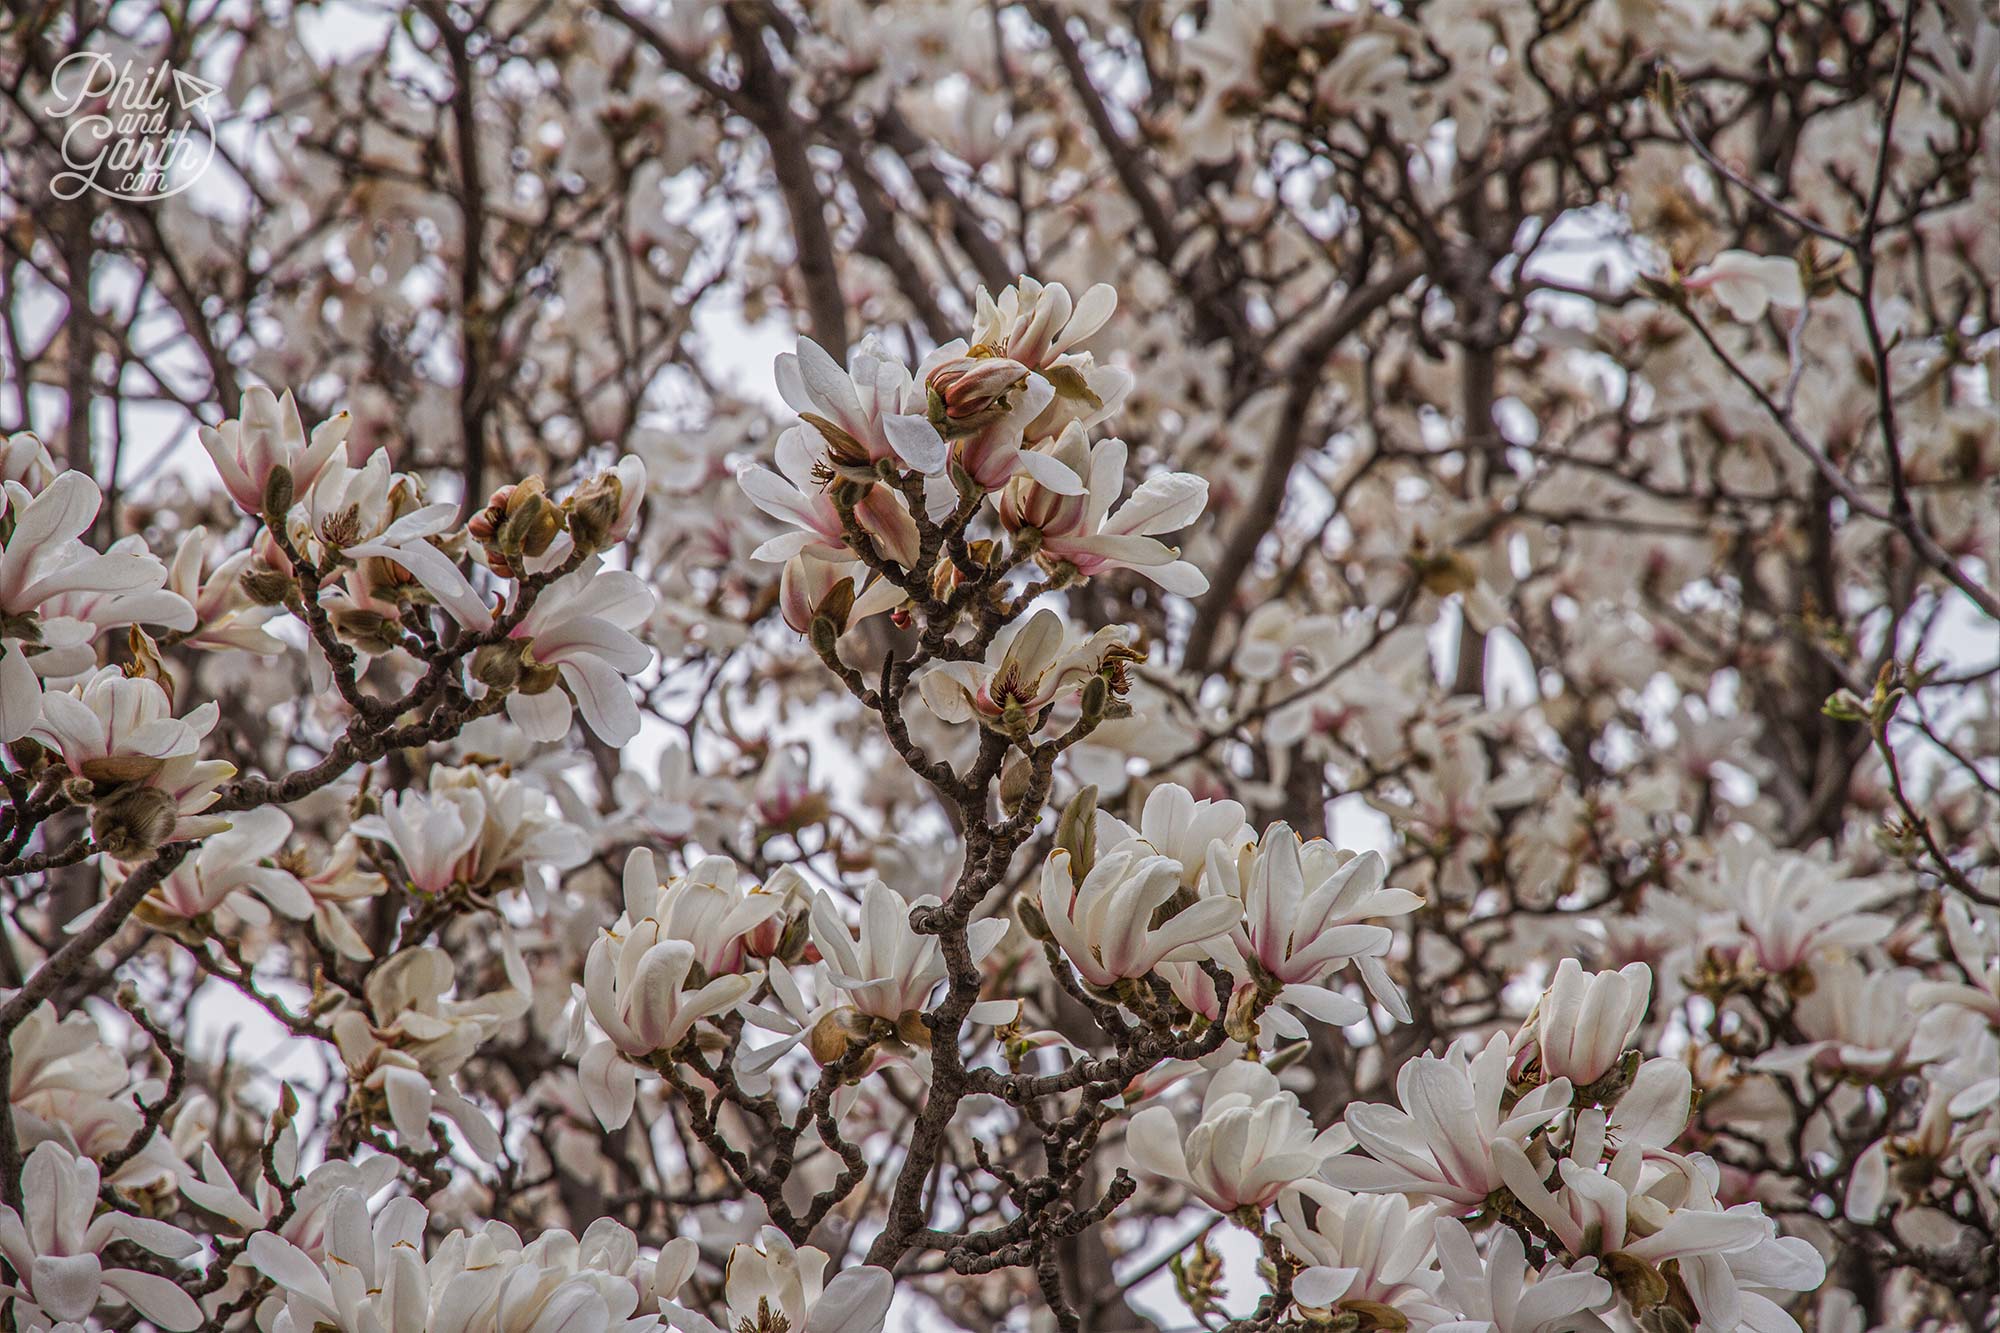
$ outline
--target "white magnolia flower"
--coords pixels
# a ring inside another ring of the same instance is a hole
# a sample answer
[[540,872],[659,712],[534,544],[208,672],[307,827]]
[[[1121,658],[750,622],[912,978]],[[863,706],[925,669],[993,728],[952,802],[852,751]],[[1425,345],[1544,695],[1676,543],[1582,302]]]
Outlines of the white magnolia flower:
[[1790,1293],[1815,1289],[1825,1278],[1825,1263],[1810,1241],[1777,1235],[1775,1224],[1755,1202],[1724,1208],[1716,1194],[1721,1169],[1708,1157],[1650,1150],[1635,1141],[1620,1149],[1604,1172],[1596,1171],[1589,1155],[1562,1163],[1560,1193],[1537,1188],[1517,1164],[1508,1177],[1517,1197],[1552,1226],[1573,1254],[1619,1254],[1656,1268],[1673,1261],[1706,1327],[1784,1330],[1798,1327],[1764,1291]]
[[868,470],[881,461],[897,462],[923,474],[943,471],[947,455],[946,443],[928,417],[926,395],[905,366],[888,355],[872,335],[855,350],[846,371],[823,349],[810,339],[801,339],[796,352],[779,354],[774,367],[777,388],[786,401],[826,441],[834,465]]
[[1763,971],[1782,976],[1822,953],[1856,949],[1886,939],[1894,924],[1893,917],[1868,910],[1901,891],[1894,877],[1844,878],[1824,856],[1771,849],[1757,841],[1744,841],[1727,847],[1718,870],[1731,881],[1721,886],[1730,898],[1734,916],[1724,924],[1721,950],[1744,953]]
[[1448,1217],[1436,1219],[1435,1234],[1443,1284],[1439,1299],[1464,1317],[1431,1325],[1431,1333],[1574,1333],[1611,1328],[1595,1314],[1614,1298],[1611,1284],[1582,1263],[1570,1268],[1553,1262],[1531,1278],[1521,1237],[1509,1227],[1496,1227],[1487,1256],[1481,1258],[1464,1223]]
[[1409,1021],[1409,1010],[1381,963],[1393,939],[1388,928],[1369,921],[1412,913],[1423,901],[1408,891],[1384,887],[1388,868],[1378,852],[1342,853],[1320,838],[1303,843],[1285,823],[1273,824],[1257,845],[1230,856],[1221,844],[1210,845],[1207,890],[1240,904],[1242,913],[1230,937],[1241,965],[1235,968],[1280,1006],[1293,1006],[1322,1022],[1345,1026],[1366,1017],[1361,1003],[1325,985],[1330,974],[1351,962],[1357,965],[1370,990],[1399,1021]]
[[[58,1019],[53,1005],[45,1000],[33,1010],[10,1037],[11,1077],[7,1093],[13,1112],[17,1134],[25,1147],[53,1137],[75,1153],[88,1155],[89,1123],[102,1118],[102,1110],[116,1104],[130,1081],[130,1072],[123,1058],[103,1041],[94,1021],[80,1009]],[[117,1141],[121,1146],[129,1131]]]
[[1681,285],[1687,290],[1708,293],[1738,322],[1749,323],[1760,319],[1771,305],[1794,310],[1805,305],[1805,292],[1798,262],[1786,256],[1762,256],[1742,250],[1726,250],[1684,278]]
[[1172,858],[1180,865],[1182,886],[1194,890],[1206,868],[1211,845],[1219,844],[1223,854],[1231,858],[1256,841],[1256,835],[1245,820],[1245,807],[1238,801],[1222,799],[1197,800],[1187,789],[1175,783],[1161,783],[1148,793],[1137,829],[1105,811],[1098,814],[1098,845],[1111,850],[1132,839],[1142,840],[1154,853]]
[[50,692],[43,701],[44,720],[30,734],[56,751],[73,774],[107,786],[129,782],[143,782],[158,774],[168,758],[194,754],[219,719],[219,704],[206,703],[183,718],[174,718],[171,700],[158,682],[145,676],[129,676],[119,667],[104,667],[69,692]]
[[[858,939],[843,922],[829,894],[819,894],[813,902],[810,915],[811,937],[826,962],[828,977],[857,1012],[895,1024],[927,1006],[932,991],[948,973],[938,936],[919,934],[907,920],[913,908],[937,905],[935,896],[908,902],[877,878],[862,889],[862,909]],[[991,918],[971,922],[965,930],[973,962],[981,961],[1007,931],[1007,921]]]
[[1085,639],[1073,640],[1056,612],[1046,607],[1024,621],[1017,621],[997,633],[983,662],[945,662],[932,665],[918,681],[925,704],[944,722],[959,723],[977,719],[983,727],[1025,735],[1034,728],[1042,710],[1079,689],[1124,647],[1124,630],[1115,626],[1104,626]]
[[[1280,1220],[1272,1228],[1288,1249],[1304,1265],[1294,1278],[1292,1290],[1296,1303],[1322,1316],[1342,1301],[1362,1301],[1395,1309],[1414,1322],[1441,1314],[1431,1299],[1439,1278],[1432,1264],[1434,1209],[1416,1206],[1401,1195],[1354,1195],[1309,1178],[1285,1190],[1277,1199]],[[1309,1200],[1317,1211],[1308,1226],[1304,1205]]]
[[1206,1091],[1198,1123],[1184,1135],[1171,1110],[1155,1104],[1132,1117],[1126,1136],[1127,1150],[1139,1167],[1181,1183],[1216,1211],[1230,1214],[1244,1208],[1260,1210],[1278,1198],[1283,1189],[1314,1174],[1349,1142],[1339,1125],[1316,1133],[1311,1118],[1291,1092],[1280,1087],[1278,1077],[1260,1064],[1234,1060],[1213,1076]]
[[40,721],[44,678],[61,679],[89,669],[96,663],[91,643],[99,630],[142,620],[185,630],[194,627],[194,611],[182,598],[161,592],[167,572],[159,560],[126,547],[102,555],[77,540],[93,524],[103,499],[95,482],[80,472],[64,472],[34,496],[16,480],[0,484],[0,517],[12,520],[0,554],[0,743],[21,739]]
[[[629,1116],[637,1071],[614,1058],[618,1054],[642,1060],[675,1048],[698,1021],[727,1012],[748,997],[758,983],[751,975],[722,976],[703,982],[695,981],[695,947],[683,940],[657,938],[657,923],[641,922],[630,936],[607,935],[591,948],[583,991],[589,1014],[611,1040],[584,1050],[579,1074],[605,1127],[618,1128]],[[601,1099],[593,1093],[600,1087],[606,1091]]]
[[[830,456],[825,445],[808,439],[804,427],[793,427],[780,434],[775,447],[776,471],[750,464],[737,473],[738,483],[759,510],[793,528],[766,541],[752,552],[753,559],[779,564],[804,551],[830,561],[851,561],[857,554],[849,547],[841,515],[829,489],[832,477]],[[906,568],[914,566],[921,550],[918,529],[899,492],[888,485],[868,485],[854,506],[856,524],[882,556]]]
[[1144,977],[1162,963],[1194,961],[1207,955],[1201,946],[1225,933],[1241,919],[1241,905],[1231,897],[1197,897],[1155,925],[1155,914],[1182,891],[1181,865],[1170,857],[1149,854],[1145,844],[1134,842],[1100,855],[1080,884],[1075,880],[1070,852],[1059,849],[1047,857],[1040,882],[1040,906],[1050,931],[1079,976],[1090,985],[1108,989],[1124,979]]
[[233,815],[230,827],[203,842],[193,857],[183,861],[147,899],[147,907],[173,917],[191,919],[203,916],[226,904],[237,918],[256,926],[270,922],[272,909],[295,921],[313,916],[314,900],[292,871],[268,862],[279,854],[292,833],[292,819],[277,807],[262,807]]
[[385,1107],[399,1141],[424,1150],[432,1145],[430,1118],[435,1111],[455,1123],[469,1146],[485,1160],[496,1158],[501,1144],[489,1118],[457,1090],[453,1076],[489,1036],[529,1010],[531,986],[526,967],[509,935],[503,937],[502,957],[509,987],[472,998],[443,999],[456,985],[455,965],[444,950],[428,947],[401,950],[372,969],[363,991],[367,1008],[345,1007],[333,1017],[332,1033],[356,1097]]
[[261,606],[253,602],[242,586],[241,577],[256,561],[255,551],[247,548],[228,557],[204,577],[204,564],[209,545],[207,528],[196,525],[182,539],[169,570],[166,589],[191,605],[195,614],[195,630],[181,641],[184,647],[212,651],[237,650],[268,658],[283,653],[285,645],[262,627],[282,610],[277,606]]
[[[636,1094],[637,1068],[657,1054],[674,1050],[698,1022],[736,1009],[757,989],[761,976],[720,967],[724,961],[742,962],[742,936],[784,905],[783,895],[745,895],[733,904],[734,866],[729,864],[726,889],[722,868],[706,864],[663,889],[658,882],[650,853],[639,851],[628,858],[625,875],[626,912],[590,946],[572,1014],[570,1052],[578,1057],[579,1080],[594,1113],[609,1130],[628,1121]],[[586,1046],[583,1024],[587,1013],[609,1040]]]
[[210,1144],[202,1143],[196,1171],[179,1179],[180,1192],[188,1201],[237,1225],[247,1234],[267,1229],[282,1213],[276,1234],[301,1249],[313,1251],[321,1247],[330,1221],[335,1194],[350,1188],[365,1198],[375,1196],[396,1177],[396,1159],[383,1153],[357,1162],[336,1160],[321,1162],[301,1179],[299,1138],[295,1123],[287,1120],[272,1143],[271,1176],[264,1175],[259,1162],[253,1195],[244,1193]]
[[552,873],[580,866],[591,857],[591,842],[543,787],[476,764],[432,766],[428,785],[435,799],[470,791],[479,798],[460,807],[478,820],[479,838],[459,869],[458,878],[468,887],[488,895],[519,886],[534,891],[546,888]]
[[637,847],[628,856],[622,876],[627,920],[657,919],[668,937],[685,940],[694,946],[696,962],[710,978],[741,970],[749,953],[767,956],[776,945],[775,932],[763,929],[811,893],[798,871],[784,866],[764,884],[742,884],[736,862],[724,856],[707,856],[667,883],[661,884],[652,851]]
[[492,623],[491,608],[460,571],[456,562],[431,540],[457,527],[457,508],[447,503],[428,504],[396,515],[381,532],[364,540],[354,541],[345,523],[336,525],[336,546],[357,563],[344,580],[356,606],[395,613],[398,591],[406,592],[411,579],[464,627],[484,630]]
[[23,485],[31,495],[46,488],[62,470],[57,464],[45,443],[31,431],[18,431],[0,440],[0,481],[11,481]]
[[270,475],[281,465],[291,473],[293,494],[303,497],[344,444],[352,420],[344,410],[316,427],[308,440],[291,391],[286,391],[280,399],[263,386],[252,386],[243,393],[237,418],[199,429],[200,442],[214,463],[227,492],[245,514],[261,518]]
[[623,677],[645,672],[654,662],[653,651],[631,634],[653,614],[658,597],[639,575],[626,570],[603,570],[595,556],[577,570],[545,588],[522,622],[509,633],[510,641],[526,646],[521,681],[507,696],[507,715],[534,741],[559,741],[569,732],[572,698],[586,725],[605,743],[616,748],[630,743],[639,733],[640,716]]
[[201,814],[220,798],[219,785],[237,772],[229,762],[202,760],[196,751],[220,715],[213,701],[178,719],[172,716],[171,701],[158,683],[108,666],[71,691],[50,691],[42,701],[43,719],[30,734],[59,753],[70,772],[91,782],[91,831],[96,845],[116,859],[132,860],[171,840],[204,836],[228,828],[229,820]]
[[1367,1157],[1348,1155],[1329,1162],[1323,1174],[1330,1183],[1356,1191],[1405,1193],[1436,1200],[1455,1213],[1476,1210],[1504,1181],[1493,1150],[1497,1143],[1519,1144],[1567,1111],[1572,1091],[1569,1081],[1560,1077],[1525,1094],[1503,1114],[1502,1101],[1509,1095],[1507,1037],[1498,1033],[1476,1053],[1463,1041],[1441,1057],[1423,1055],[1408,1061],[1399,1072],[1397,1086],[1403,1109],[1367,1103],[1349,1105],[1345,1118],[1348,1129]]
[[1967,1119],[2000,1100],[2000,1037],[2000,913],[1988,908],[1974,908],[1955,898],[1944,905],[1944,922],[1952,953],[1969,982],[1925,981],[1912,985],[1907,998],[1912,1005],[1935,1012],[1940,1009],[1962,1013],[1973,1024],[1976,1035],[1952,1065],[1964,1071],[1950,1099],[1950,1113]]
[[250,1265],[272,1282],[283,1305],[270,1324],[273,1333],[310,1333],[326,1327],[344,1333],[427,1333],[430,1310],[430,1289],[423,1258],[423,1235],[428,1213],[421,1201],[406,1197],[391,1198],[376,1217],[369,1217],[365,1197],[358,1188],[337,1189],[328,1205],[328,1220],[318,1261],[291,1241],[267,1230],[250,1236],[245,1254]]
[[1917,986],[1924,984],[1915,969],[1895,968],[1872,972],[1850,957],[1816,963],[1813,970],[1813,990],[1798,1001],[1793,1017],[1804,1043],[1777,1048],[1757,1061],[1757,1068],[1798,1071],[1805,1065],[1876,1079],[1920,1065],[1945,1053],[1941,1036],[1920,1039],[1919,1014],[1910,997]]
[[1117,291],[1107,283],[1094,284],[1074,303],[1067,288],[1059,283],[1044,284],[1025,276],[993,298],[982,285],[976,295],[975,325],[972,341],[975,345],[1037,371],[1045,370],[1061,356],[1102,329],[1117,309]]
[[1192,598],[1206,591],[1209,583],[1201,571],[1156,537],[1193,524],[1206,506],[1208,482],[1192,473],[1163,473],[1145,480],[1115,511],[1111,508],[1123,491],[1127,449],[1122,439],[1109,438],[1089,446],[1083,426],[1072,422],[1048,450],[1069,471],[1088,478],[1085,495],[1061,494],[1043,485],[1029,469],[1009,483],[1001,495],[999,513],[1010,532],[1033,528],[1041,534],[1036,558],[1047,569],[1067,565],[1086,578],[1118,568],[1133,568],[1168,591]]
[[413,790],[390,791],[381,794],[379,812],[356,820],[351,829],[356,836],[383,844],[392,850],[408,875],[408,887],[422,894],[440,895],[461,881],[463,864],[479,843],[484,821],[483,801],[477,789],[460,788],[431,793]]
[[1610,1072],[1631,1044],[1645,1016],[1651,993],[1651,968],[1643,962],[1634,962],[1615,972],[1585,973],[1576,959],[1565,957],[1516,1038],[1517,1048],[1525,1054],[1532,1045],[1544,1077],[1565,1077],[1578,1086],[1594,1083]]
[[633,1232],[610,1218],[597,1219],[579,1237],[560,1229],[547,1230],[525,1245],[512,1227],[493,1221],[472,1232],[456,1230],[439,1241],[428,1261],[423,1254],[428,1211],[417,1200],[396,1197],[370,1219],[363,1188],[335,1190],[323,1238],[313,1243],[259,1231],[246,1249],[249,1263],[276,1286],[271,1333],[304,1333],[329,1329],[347,1333],[637,1333],[660,1327],[662,1311],[684,1329],[695,1317],[661,1300],[684,1284],[699,1257],[692,1239],[669,1241],[656,1261],[641,1259]]
[[344,957],[363,962],[373,955],[347,915],[344,906],[383,894],[388,886],[380,874],[360,868],[360,843],[350,830],[328,851],[316,869],[298,871],[299,878],[314,901],[314,928]]
[[1050,454],[1026,447],[1030,426],[1057,397],[1056,389],[1045,377],[1006,357],[969,355],[966,340],[956,339],[936,349],[918,369],[932,398],[933,408],[951,439],[952,458],[980,491],[996,492],[1017,474],[1026,471],[1048,489],[1064,496],[1083,494],[1083,480]]
[[171,1260],[189,1258],[202,1248],[196,1238],[166,1222],[115,1211],[97,1212],[100,1175],[97,1163],[46,1140],[29,1153],[20,1179],[25,1211],[0,1204],[0,1251],[15,1273],[15,1285],[0,1288],[28,1321],[85,1321],[101,1303],[129,1305],[162,1328],[179,1331],[198,1328],[204,1315],[195,1301],[173,1279],[141,1270],[109,1266],[100,1251],[120,1240]]
[[[861,561],[832,561],[803,550],[786,561],[781,572],[779,609],[787,625],[800,634],[810,633],[813,621],[823,614],[834,615],[841,633],[872,616],[895,608],[907,595],[890,580],[874,576]],[[858,596],[850,596],[857,587],[863,589]]]
[[[755,1244],[743,1242],[734,1246],[728,1259],[724,1292],[728,1330],[789,1328],[804,1333],[881,1333],[895,1289],[889,1270],[867,1265],[846,1269],[828,1281],[823,1278],[829,1255],[813,1247],[794,1247],[781,1231],[769,1226],[759,1229]],[[717,1333],[714,1324],[699,1316],[691,1317],[698,1333]],[[680,1317],[669,1316],[679,1327]]]

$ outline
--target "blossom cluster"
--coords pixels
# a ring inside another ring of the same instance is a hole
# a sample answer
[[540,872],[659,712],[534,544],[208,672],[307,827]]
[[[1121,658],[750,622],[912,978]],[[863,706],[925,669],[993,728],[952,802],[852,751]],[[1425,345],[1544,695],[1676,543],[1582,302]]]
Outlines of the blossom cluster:
[[[0,1326],[366,1333],[877,1333],[890,1327],[1471,1333],[1973,1333],[2000,1319],[2000,793],[1993,483],[2000,474],[2000,19],[1989,0],[1777,5],[932,2],[416,6],[392,16],[273,3],[160,19],[143,0],[54,7],[0,50],[14,96],[0,151]],[[77,198],[59,105],[91,52],[212,83],[214,176],[158,200]]]

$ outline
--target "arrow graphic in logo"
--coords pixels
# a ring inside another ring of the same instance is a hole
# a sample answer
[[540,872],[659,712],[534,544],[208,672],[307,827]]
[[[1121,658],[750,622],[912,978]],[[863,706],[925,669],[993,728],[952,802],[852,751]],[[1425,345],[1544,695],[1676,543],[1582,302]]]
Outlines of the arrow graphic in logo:
[[192,111],[220,92],[219,86],[177,69],[171,71],[177,97],[184,111]]

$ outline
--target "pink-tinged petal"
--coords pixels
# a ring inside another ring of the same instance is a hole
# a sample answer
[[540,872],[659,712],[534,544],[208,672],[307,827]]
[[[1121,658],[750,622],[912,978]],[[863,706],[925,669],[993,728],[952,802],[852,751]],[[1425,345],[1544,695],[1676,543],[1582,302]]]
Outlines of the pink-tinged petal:
[[1292,1295],[1301,1307],[1324,1310],[1331,1307],[1345,1295],[1359,1275],[1359,1269],[1315,1265],[1300,1271],[1293,1280]]
[[806,1316],[802,1333],[881,1333],[893,1298],[894,1281],[888,1270],[875,1266],[863,1266],[842,1271],[829,1281]]
[[783,352],[774,359],[773,376],[777,390],[787,405],[797,412],[815,412],[819,410],[808,393],[800,371],[798,354],[794,352]]
[[1174,531],[1196,521],[1205,507],[1208,489],[1207,479],[1188,473],[1169,473],[1150,478],[1139,485],[1106,524],[1106,532],[1118,534],[1154,535]]
[[1058,350],[1065,350],[1087,339],[1102,329],[1112,316],[1117,306],[1117,293],[1109,283],[1099,283],[1092,286],[1078,299],[1058,346]]
[[70,471],[59,475],[38,495],[21,504],[26,489],[10,484],[10,495],[16,493],[16,526],[7,543],[8,552],[32,555],[44,549],[56,547],[80,537],[93,523],[103,500],[98,487],[84,472]]
[[1332,1158],[1320,1170],[1321,1179],[1348,1191],[1368,1193],[1432,1193],[1433,1175],[1417,1175],[1390,1164],[1353,1154]]
[[563,680],[570,685],[586,724],[600,739],[613,746],[627,745],[639,734],[641,717],[623,676],[611,666],[595,658],[585,656],[562,662],[559,667]]
[[104,1273],[104,1285],[122,1295],[138,1310],[161,1328],[180,1333],[200,1327],[203,1321],[203,1311],[181,1286],[168,1278],[131,1270],[114,1269]]
[[[1149,949],[1159,952],[1164,959],[1173,960],[1176,952],[1189,946],[1213,939],[1225,933],[1240,919],[1241,907],[1231,898],[1202,898],[1185,908],[1156,929],[1150,930]],[[1150,916],[1139,918],[1138,925],[1143,931]],[[1178,886],[1176,879],[1169,882],[1168,895]]]
[[899,457],[913,469],[922,473],[933,474],[943,471],[949,452],[948,445],[932,424],[922,416],[897,414],[883,417],[882,429],[891,447]]
[[[166,568],[153,556],[127,553],[88,555],[52,571],[21,592],[19,600],[25,605],[36,605],[70,593],[95,593],[114,594],[158,589],[166,578]],[[193,625],[193,608],[176,595],[174,600],[184,607],[187,628]]]
[[421,538],[442,534],[455,526],[459,506],[448,503],[437,503],[420,508],[395,520],[384,529],[375,540],[394,546],[402,545]]
[[110,1224],[106,1227],[108,1238],[122,1238],[158,1255],[171,1259],[185,1259],[200,1252],[201,1244],[184,1230],[160,1220],[125,1214],[106,1214]]
[[1344,1027],[1358,1022],[1366,1016],[1366,1007],[1350,997],[1320,986],[1291,984],[1282,988],[1277,997],[1277,1002],[1326,1024]]
[[322,1269],[295,1245],[271,1232],[259,1231],[249,1238],[246,1254],[252,1266],[290,1295],[302,1298],[333,1322],[339,1319],[332,1290]]
[[1658,1058],[1643,1063],[1630,1086],[1613,1109],[1608,1126],[1620,1143],[1636,1142],[1650,1148],[1668,1148],[1688,1125],[1692,1099],[1692,1073],[1677,1060]]
[[24,736],[42,720],[43,690],[41,681],[17,640],[0,641],[0,742],[12,742]]
[[415,1070],[392,1068],[384,1071],[383,1090],[390,1109],[392,1122],[400,1137],[417,1148],[429,1148],[432,1143],[429,1121],[435,1094],[429,1079]]
[[581,617],[562,621],[549,631],[534,636],[532,642],[536,661],[552,664],[592,657],[624,674],[635,674],[652,666],[653,652],[627,631],[597,617]]
[[1827,1274],[1825,1259],[1808,1239],[1795,1236],[1777,1236],[1744,1252],[1732,1254],[1729,1264],[1739,1283],[1754,1287],[1793,1291],[1810,1291],[1820,1286]]
[[1183,1146],[1180,1126],[1166,1107],[1154,1106],[1140,1110],[1130,1121],[1126,1133],[1126,1151],[1136,1165],[1153,1174],[1181,1182],[1189,1182],[1190,1176]]
[[1503,1140],[1492,1145],[1493,1159],[1507,1188],[1555,1233],[1562,1243],[1574,1253],[1581,1253],[1583,1242],[1582,1230],[1568,1210],[1562,1207],[1521,1148],[1511,1141]]
[[790,531],[771,538],[752,551],[751,558],[761,563],[783,564],[803,552],[838,555],[842,553],[843,548],[829,547],[817,533],[812,531]]
[[767,468],[751,465],[743,467],[737,474],[737,482],[756,507],[771,517],[815,529],[819,528],[819,511],[811,498],[791,482]]
[[560,690],[550,689],[535,695],[513,693],[508,696],[506,706],[509,717],[529,739],[544,742],[560,741],[568,734],[572,710],[568,698]]
[[377,540],[350,548],[345,553],[354,558],[373,557],[388,559],[403,567],[464,627],[481,633],[493,625],[491,612],[453,561],[440,550],[427,541],[419,539],[401,547]]
[[1882,1204],[1887,1195],[1889,1175],[1885,1140],[1878,1140],[1865,1149],[1856,1161],[1848,1179],[1844,1202],[1844,1213],[1851,1220],[1865,1224],[1872,1224],[1880,1214]]
[[861,404],[851,377],[827,351],[811,339],[801,339],[797,349],[795,363],[799,378],[811,406],[802,410],[817,410],[844,428],[851,428],[862,415]]
[[873,486],[856,508],[856,516],[861,526],[874,540],[881,554],[907,568],[915,564],[921,549],[920,537],[914,520],[902,503],[901,496],[884,485]]
[[90,1314],[100,1299],[104,1276],[101,1261],[95,1253],[76,1255],[37,1255],[25,1277],[37,1303],[60,1321],[80,1321]]

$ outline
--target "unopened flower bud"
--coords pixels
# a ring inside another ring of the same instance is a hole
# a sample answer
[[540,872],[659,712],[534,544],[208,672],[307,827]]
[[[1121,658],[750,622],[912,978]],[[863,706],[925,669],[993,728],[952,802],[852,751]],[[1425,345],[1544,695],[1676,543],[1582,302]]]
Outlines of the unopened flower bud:
[[562,515],[540,489],[517,487],[515,492],[520,498],[509,502],[506,516],[497,529],[495,543],[507,557],[537,557],[545,553],[562,528]]
[[567,516],[569,532],[578,549],[588,552],[598,552],[610,543],[610,534],[621,512],[623,503],[623,484],[614,473],[604,472],[584,483],[561,507]]
[[527,646],[522,640],[509,639],[498,643],[484,645],[475,651],[472,661],[472,672],[475,679],[493,689],[503,691],[510,690],[518,684],[523,673],[523,655]]
[[333,609],[330,614],[333,625],[342,639],[371,655],[385,655],[401,645],[401,625],[399,621],[381,613],[370,610],[349,607]]
[[825,616],[817,616],[812,620],[809,632],[810,641],[816,653],[823,659],[831,659],[837,655],[838,630],[833,620]]
[[1080,884],[1095,866],[1098,787],[1089,785],[1076,792],[1058,819],[1055,841],[1056,848],[1069,852],[1069,865],[1073,881]]
[[1017,810],[1029,793],[1033,774],[1032,766],[1023,755],[1016,754],[1004,767],[1000,776],[999,796],[1004,810],[1011,815]]
[[1090,677],[1081,691],[1080,704],[1083,722],[1094,726],[1103,719],[1109,698],[1109,684],[1102,675]]
[[266,524],[273,529],[282,527],[294,501],[294,480],[291,470],[283,464],[273,466],[265,481],[262,498],[262,512]]
[[98,847],[115,859],[132,860],[153,850],[170,838],[178,819],[178,807],[172,796],[156,787],[128,786],[109,799],[94,806],[91,815],[91,833]]
[[545,482],[538,474],[494,491],[486,506],[467,523],[467,533],[484,547],[489,567],[501,578],[519,577],[518,560],[543,555],[563,526],[563,513],[547,499]]
[[253,563],[244,568],[238,579],[239,586],[247,597],[257,606],[266,607],[282,605],[291,593],[294,583],[288,575],[261,563]]

